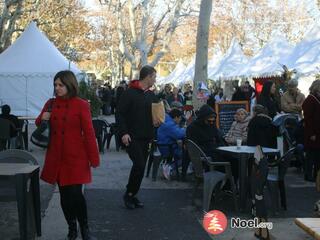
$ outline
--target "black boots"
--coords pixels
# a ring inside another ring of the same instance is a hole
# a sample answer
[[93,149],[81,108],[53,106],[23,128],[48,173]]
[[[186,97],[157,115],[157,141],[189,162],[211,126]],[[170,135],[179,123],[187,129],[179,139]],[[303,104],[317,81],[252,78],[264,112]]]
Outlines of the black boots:
[[131,196],[130,196],[127,194],[126,193],[123,197],[124,203],[126,207],[127,208],[133,210],[131,209],[139,208],[143,208],[144,206],[145,205],[141,202],[140,202],[138,198]]
[[77,223],[75,219],[73,220],[68,220],[68,224],[69,230],[67,237],[68,240],[75,240],[77,237]]
[[133,197],[128,195],[129,194],[125,194],[123,197],[124,203],[127,209],[135,209],[135,205],[133,201]]
[[92,234],[91,236],[90,231],[88,225],[87,218],[86,220],[79,222],[80,226],[81,235],[83,240],[94,240],[97,238],[92,237]]

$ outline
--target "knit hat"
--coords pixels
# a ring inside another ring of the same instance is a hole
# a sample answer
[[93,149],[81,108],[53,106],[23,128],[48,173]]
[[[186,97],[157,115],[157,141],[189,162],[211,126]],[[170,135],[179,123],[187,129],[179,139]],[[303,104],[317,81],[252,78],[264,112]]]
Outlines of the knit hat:
[[212,115],[216,118],[217,115],[213,109],[208,105],[206,104],[204,105],[198,110],[197,115],[197,119],[205,119]]
[[248,116],[248,112],[243,108],[238,108],[240,109],[237,109],[236,113],[238,113],[242,112],[247,116]]

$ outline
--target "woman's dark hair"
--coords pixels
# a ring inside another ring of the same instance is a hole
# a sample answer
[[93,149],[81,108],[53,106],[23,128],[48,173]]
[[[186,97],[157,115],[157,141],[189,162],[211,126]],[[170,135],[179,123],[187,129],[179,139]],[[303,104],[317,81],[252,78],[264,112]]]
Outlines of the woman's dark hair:
[[178,109],[173,109],[169,112],[169,116],[172,118],[179,117],[183,115],[182,111],[181,111]]
[[156,73],[156,69],[153,67],[149,65],[146,65],[142,67],[140,71],[139,77],[139,81],[143,80],[145,78],[150,75],[154,73]]
[[271,93],[271,88],[274,83],[275,82],[270,81],[266,81],[263,85],[262,92],[261,91],[261,96],[268,97],[270,97]]
[[67,70],[65,70],[57,73],[54,78],[54,82],[58,79],[60,79],[62,83],[66,86],[67,90],[67,95],[69,98],[73,97],[78,96],[79,91],[78,84],[75,74],[71,71]]

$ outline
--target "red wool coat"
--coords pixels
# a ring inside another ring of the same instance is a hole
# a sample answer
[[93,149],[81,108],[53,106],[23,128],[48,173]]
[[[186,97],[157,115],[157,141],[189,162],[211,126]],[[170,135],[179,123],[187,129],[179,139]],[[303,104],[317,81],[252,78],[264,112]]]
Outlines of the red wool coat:
[[[51,129],[49,146],[46,153],[45,163],[41,175],[41,179],[51,184],[58,182],[61,186],[76,184],[83,184],[91,182],[91,171],[90,166],[95,167],[99,165],[99,154],[94,131],[88,102],[77,97],[69,99],[63,99],[58,97],[54,99],[50,119],[50,125]],[[36,125],[40,124],[42,115],[47,109],[49,100],[45,105],[40,114],[36,120]]]
[[[304,143],[306,150],[311,149],[309,150],[316,149],[320,149],[320,101],[314,96],[310,94],[304,101],[302,106],[304,118]],[[315,135],[317,140],[313,141],[309,138],[314,135]]]

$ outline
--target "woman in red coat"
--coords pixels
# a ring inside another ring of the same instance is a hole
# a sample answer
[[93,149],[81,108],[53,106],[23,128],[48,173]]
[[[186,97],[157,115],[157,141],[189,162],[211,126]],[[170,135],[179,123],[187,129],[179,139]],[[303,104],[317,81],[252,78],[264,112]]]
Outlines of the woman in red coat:
[[[99,164],[99,155],[88,102],[77,97],[78,91],[78,84],[75,75],[70,71],[62,71],[57,73],[54,79],[54,92],[56,97],[46,103],[41,113],[36,120],[36,125],[40,124],[42,120],[49,120],[51,129],[50,143],[46,153],[45,163],[41,175],[41,179],[51,184],[58,183],[61,200],[61,206],[65,217],[69,227],[68,239],[77,239],[77,219],[80,227],[82,239],[91,239],[88,226],[86,201],[82,191],[82,185],[91,182],[91,171],[90,167],[97,167]],[[51,113],[47,111],[49,104],[53,104]]]
[[305,126],[304,131],[304,144],[306,151],[305,175],[305,179],[311,181],[315,181],[316,175],[320,168],[320,107],[320,80],[314,81],[309,89],[310,93],[303,103],[302,106],[304,117],[304,122]]

